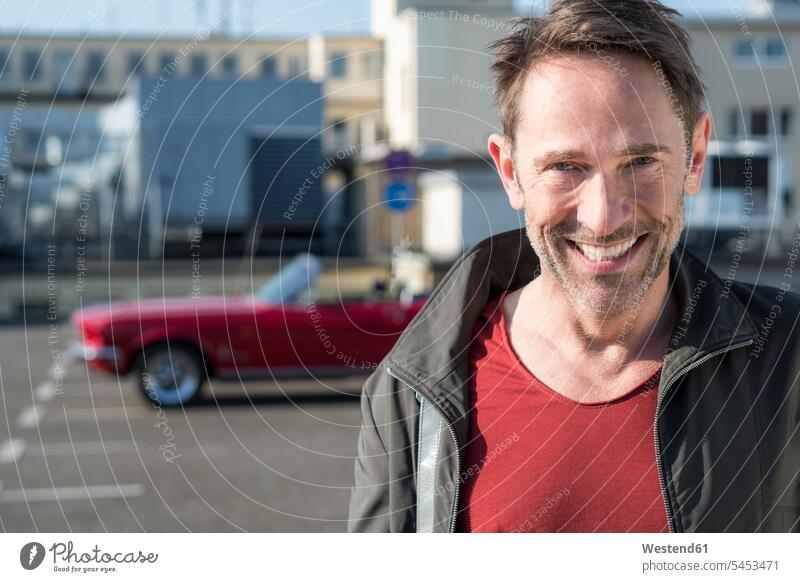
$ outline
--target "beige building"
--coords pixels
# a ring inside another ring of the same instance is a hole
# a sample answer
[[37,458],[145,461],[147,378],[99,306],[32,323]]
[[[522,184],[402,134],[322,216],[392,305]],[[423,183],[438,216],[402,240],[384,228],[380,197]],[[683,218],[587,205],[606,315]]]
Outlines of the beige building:
[[486,138],[498,128],[499,120],[493,105],[493,87],[489,68],[494,57],[486,47],[508,30],[509,20],[515,15],[512,0],[373,0],[373,32],[385,41],[385,115],[384,119],[392,146],[410,148],[423,157],[462,157],[485,152]]
[[196,36],[186,37],[45,36],[0,35],[0,98],[13,99],[24,87],[33,99],[84,100],[110,100],[119,96],[137,75],[224,78],[278,77],[286,79],[306,77],[322,83],[326,102],[323,127],[329,128],[324,137],[325,148],[332,151],[347,144],[370,144],[383,137],[382,122],[382,40],[369,36],[335,36],[302,38],[235,38],[200,30]]
[[[366,226],[368,246],[372,252],[389,253],[406,246],[426,252],[436,259],[447,260],[491,231],[512,228],[518,224],[516,213],[509,207],[499,183],[493,176],[486,149],[487,136],[499,129],[499,119],[494,104],[494,91],[490,68],[493,57],[486,47],[508,30],[510,19],[515,16],[512,0],[372,0],[372,31],[375,36],[383,39],[385,50],[383,122],[387,130],[388,143],[366,156],[367,163],[361,168],[365,185],[367,216]],[[382,195],[388,177],[380,161],[390,147],[409,150],[414,156],[417,204],[406,213],[394,215],[387,211]]]
[[713,121],[714,132],[710,146],[710,163],[704,179],[704,190],[687,205],[687,233],[722,231],[728,235],[731,250],[741,249],[746,238],[752,238],[754,249],[768,244],[771,254],[779,257],[782,247],[789,245],[800,224],[800,151],[798,147],[797,115],[800,93],[794,63],[800,62],[800,5],[793,1],[755,1],[726,5],[725,10],[700,18],[687,16],[686,22],[694,42],[693,52],[701,69],[707,89],[707,105]]

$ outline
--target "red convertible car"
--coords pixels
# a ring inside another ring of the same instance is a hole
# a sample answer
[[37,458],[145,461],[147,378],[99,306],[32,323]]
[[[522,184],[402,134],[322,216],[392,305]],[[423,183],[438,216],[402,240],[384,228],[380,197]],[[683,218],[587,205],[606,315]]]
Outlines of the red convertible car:
[[203,298],[165,298],[98,305],[84,308],[74,313],[72,319],[78,340],[71,351],[95,369],[118,374],[135,372],[142,395],[162,406],[181,406],[197,399],[206,378],[274,377],[300,374],[331,375],[367,373],[376,367],[424,303],[426,297],[414,297],[404,301],[381,298],[319,303],[314,301],[317,278],[321,270],[320,260],[312,255],[300,255],[252,295]]

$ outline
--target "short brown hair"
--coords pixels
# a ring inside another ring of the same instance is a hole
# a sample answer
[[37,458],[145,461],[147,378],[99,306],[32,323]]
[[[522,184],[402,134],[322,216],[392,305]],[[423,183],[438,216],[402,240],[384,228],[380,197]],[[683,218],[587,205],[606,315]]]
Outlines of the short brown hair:
[[495,52],[495,61],[492,67],[496,85],[496,97],[504,133],[514,142],[516,126],[519,120],[519,99],[527,72],[542,58],[567,53],[600,52],[632,54],[646,58],[653,64],[666,89],[674,94],[673,107],[683,123],[684,134],[691,140],[691,133],[701,112],[705,89],[700,78],[700,72],[690,52],[690,40],[688,34],[676,20],[681,13],[654,0],[554,0],[542,17],[533,16],[514,19],[510,33],[488,46]]

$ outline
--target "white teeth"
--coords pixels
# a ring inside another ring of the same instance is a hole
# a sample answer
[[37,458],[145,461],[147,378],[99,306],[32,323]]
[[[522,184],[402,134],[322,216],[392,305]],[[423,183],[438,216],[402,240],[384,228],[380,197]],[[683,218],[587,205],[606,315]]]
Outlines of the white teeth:
[[619,257],[628,251],[638,239],[638,237],[625,242],[611,247],[602,247],[575,242],[576,246],[580,249],[583,254],[591,260],[597,262],[603,260],[607,260]]

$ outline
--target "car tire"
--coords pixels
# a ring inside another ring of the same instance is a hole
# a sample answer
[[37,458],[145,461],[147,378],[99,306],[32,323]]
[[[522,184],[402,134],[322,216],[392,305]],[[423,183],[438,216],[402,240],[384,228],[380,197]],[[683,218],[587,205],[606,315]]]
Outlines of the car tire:
[[146,349],[140,358],[137,368],[137,381],[139,389],[145,398],[155,406],[169,408],[189,405],[199,399],[206,374],[203,360],[198,351],[187,346],[167,343],[152,346]]

